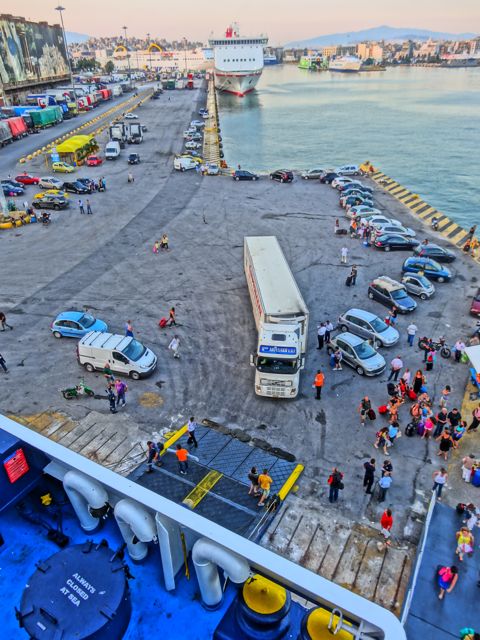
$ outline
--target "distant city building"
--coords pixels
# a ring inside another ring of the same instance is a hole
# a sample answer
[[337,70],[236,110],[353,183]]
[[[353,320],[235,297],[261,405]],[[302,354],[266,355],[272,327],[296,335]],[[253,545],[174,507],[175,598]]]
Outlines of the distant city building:
[[377,62],[383,61],[384,55],[384,47],[376,42],[365,42],[357,44],[357,49],[356,54],[359,58],[363,60],[372,59]]

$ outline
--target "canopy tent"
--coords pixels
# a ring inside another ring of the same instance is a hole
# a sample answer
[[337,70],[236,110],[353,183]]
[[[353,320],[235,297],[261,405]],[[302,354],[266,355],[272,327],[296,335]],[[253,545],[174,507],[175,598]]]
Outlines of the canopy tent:
[[82,165],[84,162],[87,156],[94,152],[98,147],[95,139],[93,135],[77,135],[69,138],[57,146],[56,150],[60,158],[64,161],[77,165]]
[[73,153],[91,143],[94,141],[94,137],[91,135],[77,135],[69,138],[60,144],[56,146],[58,154]]
[[467,355],[473,367],[478,374],[480,374],[480,345],[476,345],[474,346],[470,346],[465,348],[465,352]]

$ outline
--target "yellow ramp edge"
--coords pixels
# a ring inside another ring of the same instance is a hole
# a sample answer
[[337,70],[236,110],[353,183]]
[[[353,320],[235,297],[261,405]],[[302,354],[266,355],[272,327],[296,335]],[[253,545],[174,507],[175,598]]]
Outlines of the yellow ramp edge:
[[178,430],[169,438],[164,442],[164,448],[160,454],[160,455],[164,455],[170,447],[178,441],[187,431],[187,425],[185,425]]
[[459,229],[459,225],[456,223],[451,223],[448,227],[442,230],[441,229],[441,234],[445,236],[447,236],[452,232]]
[[304,471],[304,465],[298,464],[292,472],[286,481],[280,489],[277,494],[282,502],[294,486],[299,477]]
[[223,475],[221,472],[212,469],[194,488],[182,501],[185,505],[192,509],[194,509],[206,496],[216,483],[220,480]]

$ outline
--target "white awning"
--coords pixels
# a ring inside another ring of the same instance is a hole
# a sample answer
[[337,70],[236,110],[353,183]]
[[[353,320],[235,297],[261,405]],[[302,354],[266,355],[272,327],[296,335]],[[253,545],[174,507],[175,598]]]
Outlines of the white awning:
[[476,346],[465,347],[465,351],[473,367],[477,373],[480,373],[480,345],[474,345]]

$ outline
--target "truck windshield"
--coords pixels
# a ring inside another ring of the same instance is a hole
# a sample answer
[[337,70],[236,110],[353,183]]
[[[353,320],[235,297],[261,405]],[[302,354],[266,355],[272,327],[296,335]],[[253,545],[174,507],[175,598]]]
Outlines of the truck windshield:
[[298,368],[298,359],[290,360],[275,358],[270,358],[262,356],[257,359],[257,369],[264,373],[294,374]]
[[146,350],[146,347],[136,340],[132,338],[132,340],[128,345],[122,352],[129,360],[134,361],[138,361],[144,354]]

